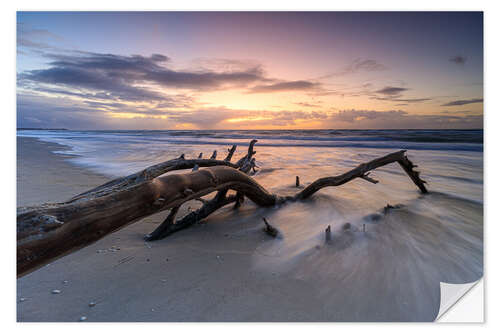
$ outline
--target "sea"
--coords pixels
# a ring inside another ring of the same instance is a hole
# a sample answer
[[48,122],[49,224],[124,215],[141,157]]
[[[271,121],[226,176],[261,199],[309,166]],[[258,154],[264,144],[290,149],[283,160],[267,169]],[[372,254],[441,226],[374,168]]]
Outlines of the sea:
[[[430,321],[436,318],[441,300],[440,283],[469,283],[481,279],[483,271],[483,130],[333,130],[246,130],[84,131],[62,130],[18,130],[17,137],[29,137],[66,146],[54,153],[74,156],[69,161],[83,168],[111,177],[120,177],[139,171],[146,167],[185,154],[186,158],[195,158],[201,153],[208,159],[215,149],[219,158],[225,157],[228,148],[237,145],[234,161],[245,155],[249,140],[258,139],[255,146],[258,171],[253,177],[270,192],[289,196],[299,190],[294,183],[298,175],[302,187],[321,177],[339,175],[363,163],[392,152],[404,149],[427,183],[429,194],[421,194],[397,163],[374,170],[369,176],[379,181],[376,185],[359,178],[342,186],[325,188],[306,201],[273,208],[261,208],[247,202],[238,216],[227,208],[209,217],[208,222],[231,223],[234,233],[240,237],[253,232],[261,232],[263,216],[280,230],[279,239],[258,244],[252,257],[255,270],[270,270],[323,286],[317,297],[332,314],[332,320],[347,321]],[[330,225],[333,239],[326,243],[325,230]]]

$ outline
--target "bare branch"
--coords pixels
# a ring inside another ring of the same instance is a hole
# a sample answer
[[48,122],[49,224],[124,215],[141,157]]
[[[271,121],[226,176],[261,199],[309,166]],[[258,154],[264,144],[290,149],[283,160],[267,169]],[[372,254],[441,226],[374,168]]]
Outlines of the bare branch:
[[234,204],[233,209],[237,209],[241,206],[244,201],[244,196],[241,192],[237,192],[235,200],[235,206]]
[[279,232],[278,231],[276,228],[269,224],[267,220],[263,216],[263,220],[265,224],[264,231],[269,235],[274,238],[277,237]]
[[232,158],[233,155],[237,147],[237,145],[233,145],[229,150],[228,148],[228,154],[224,160],[225,161],[229,162]]
[[339,186],[357,178],[361,178],[369,171],[391,163],[397,162],[406,172],[410,178],[421,191],[423,193],[427,193],[427,189],[425,187],[423,182],[420,178],[418,172],[412,171],[412,164],[405,155],[406,150],[402,150],[362,164],[343,174],[338,176],[321,178],[315,181],[311,184],[295,195],[294,200],[300,200],[309,197],[316,192],[321,189],[328,186]]
[[374,179],[370,177],[369,176],[370,173],[369,172],[360,177],[361,178],[365,180],[374,184],[376,184],[380,181]]
[[259,141],[255,139],[254,139],[250,142],[247,154],[239,160],[236,164],[240,167],[241,167],[246,163],[251,160],[253,155],[256,154],[256,151],[254,151],[254,145]]
[[156,229],[151,233],[145,236],[145,240],[149,241],[157,239],[163,234],[164,230],[168,228],[168,226],[174,223],[175,222],[175,218],[177,214],[180,207],[181,206],[177,206],[172,208],[169,214],[165,220],[162,223],[160,227]]

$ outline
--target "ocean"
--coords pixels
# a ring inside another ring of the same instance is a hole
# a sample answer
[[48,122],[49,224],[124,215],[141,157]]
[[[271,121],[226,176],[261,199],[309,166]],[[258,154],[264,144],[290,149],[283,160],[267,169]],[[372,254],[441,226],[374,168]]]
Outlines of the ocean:
[[[242,237],[249,232],[260,232],[261,218],[265,216],[284,235],[280,239],[260,244],[253,255],[255,269],[281,271],[304,280],[314,280],[325,286],[323,294],[318,296],[326,307],[341,303],[345,305],[337,315],[337,320],[397,320],[433,320],[439,311],[439,282],[466,283],[478,280],[483,275],[483,130],[477,130],[242,130],[185,131],[81,131],[59,130],[20,130],[17,135],[68,146],[56,153],[74,155],[70,162],[98,173],[114,177],[125,176],[157,163],[185,154],[186,158],[197,157],[201,151],[208,158],[215,149],[222,158],[232,144],[238,145],[233,161],[244,155],[250,139],[259,139],[255,147],[258,170],[254,178],[269,191],[285,195],[296,193],[295,176],[305,185],[321,177],[338,175],[364,162],[403,149],[421,172],[421,178],[427,181],[430,194],[422,195],[397,163],[374,170],[370,176],[380,181],[377,185],[358,179],[341,186],[322,189],[309,200],[274,208],[260,208],[248,202],[237,215],[229,207],[208,218],[208,222],[231,223],[231,228]],[[333,230],[333,243],[326,247],[323,233],[328,224]],[[400,207],[384,214],[384,207],[388,204]],[[352,228],[345,232],[342,227],[349,222]],[[380,301],[387,305],[376,307]]]

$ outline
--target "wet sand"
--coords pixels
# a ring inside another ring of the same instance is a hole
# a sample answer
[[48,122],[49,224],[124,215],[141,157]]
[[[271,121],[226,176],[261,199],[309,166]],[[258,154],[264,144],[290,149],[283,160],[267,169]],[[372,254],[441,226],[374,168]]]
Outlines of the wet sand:
[[[94,244],[58,260],[17,280],[17,321],[77,321],[83,316],[92,321],[329,321],[328,312],[310,290],[315,288],[301,280],[276,273],[255,270],[251,262],[255,247],[268,240],[264,233],[252,231],[243,236],[235,227],[221,221],[194,226],[185,232],[180,232],[160,241],[149,243],[144,242],[142,237],[153,229],[166,213],[162,213],[145,219],[106,237]],[[106,177],[92,173],[68,163],[67,159],[72,157],[50,153],[57,145],[40,142],[34,139],[18,138],[18,206],[60,201],[107,181]],[[51,294],[54,289],[61,290],[61,294]],[[89,308],[89,302],[96,302],[95,306]]]
[[[433,321],[438,314],[440,301],[439,282],[469,283],[481,278],[483,267],[483,248],[482,203],[448,195],[435,189],[448,183],[431,182],[432,193],[422,196],[408,183],[408,179],[395,165],[376,172],[383,186],[373,186],[362,181],[350,183],[338,188],[325,189],[307,201],[276,208],[259,208],[247,201],[237,212],[226,207],[199,224],[156,242],[145,243],[142,236],[153,230],[167,213],[149,217],[108,236],[89,246],[17,280],[17,321],[78,321],[83,315],[89,321]],[[18,181],[20,204],[30,204],[62,200],[105,182],[109,179],[67,163],[69,156],[52,154],[50,150],[64,148],[28,139],[18,139]],[[296,190],[294,185],[296,170],[272,172],[272,165],[256,176],[259,182],[279,193],[290,194]],[[330,162],[325,166],[310,169],[303,183],[329,173],[338,174],[348,166]],[[275,240],[261,231],[263,215],[285,236]],[[333,243],[325,243],[324,229],[330,223],[332,227]],[[403,205],[399,208],[385,213],[380,209],[388,203]],[[279,156],[260,148],[258,157]],[[437,169],[427,160],[426,175]],[[353,226],[348,231],[341,228],[346,221]],[[179,217],[189,208],[190,203],[185,205]],[[54,289],[60,290],[60,294],[51,294]],[[342,158],[349,160],[343,150]],[[367,231],[361,232],[364,223]],[[292,184],[283,183],[288,178]]]
[[21,138],[17,137],[17,206],[25,206],[34,205],[46,202],[57,202],[67,199],[76,194],[83,192],[88,189],[99,185],[111,179],[105,176],[99,175],[70,164],[67,160],[73,158],[73,156],[52,153],[52,151],[63,151],[68,149],[68,147],[53,143],[43,142],[33,138]]

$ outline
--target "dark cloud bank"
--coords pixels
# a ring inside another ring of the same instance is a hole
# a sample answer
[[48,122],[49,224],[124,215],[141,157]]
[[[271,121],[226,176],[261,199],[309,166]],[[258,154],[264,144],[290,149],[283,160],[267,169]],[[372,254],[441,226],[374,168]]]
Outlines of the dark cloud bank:
[[401,93],[406,91],[409,90],[408,88],[387,86],[389,87],[383,87],[385,88],[376,91],[376,93],[382,94],[385,95],[391,95],[389,96],[396,95],[400,95]]
[[440,106],[459,106],[476,103],[482,103],[483,101],[483,99],[475,98],[477,99],[462,100],[458,100],[452,101],[448,103],[443,104]]
[[21,73],[18,77],[18,81],[21,86],[28,87],[38,85],[35,89],[42,90],[47,88],[41,88],[39,84],[59,87],[59,93],[71,95],[75,93],[70,89],[87,90],[86,98],[96,98],[110,100],[137,101],[155,101],[162,100],[164,96],[156,90],[150,86],[161,88],[182,89],[197,91],[207,91],[231,88],[247,88],[249,93],[268,93],[284,91],[310,90],[319,88],[319,84],[305,80],[293,81],[278,81],[267,78],[261,67],[257,66],[243,69],[218,72],[211,70],[177,70],[166,67],[170,59],[166,56],[159,54],[154,54],[149,57],[137,55],[128,56],[83,52],[70,54],[45,54],[50,60],[48,69],[32,70]]
[[466,63],[467,59],[467,58],[463,56],[457,55],[458,56],[453,56],[449,58],[449,61],[456,64],[460,65],[464,65]]

